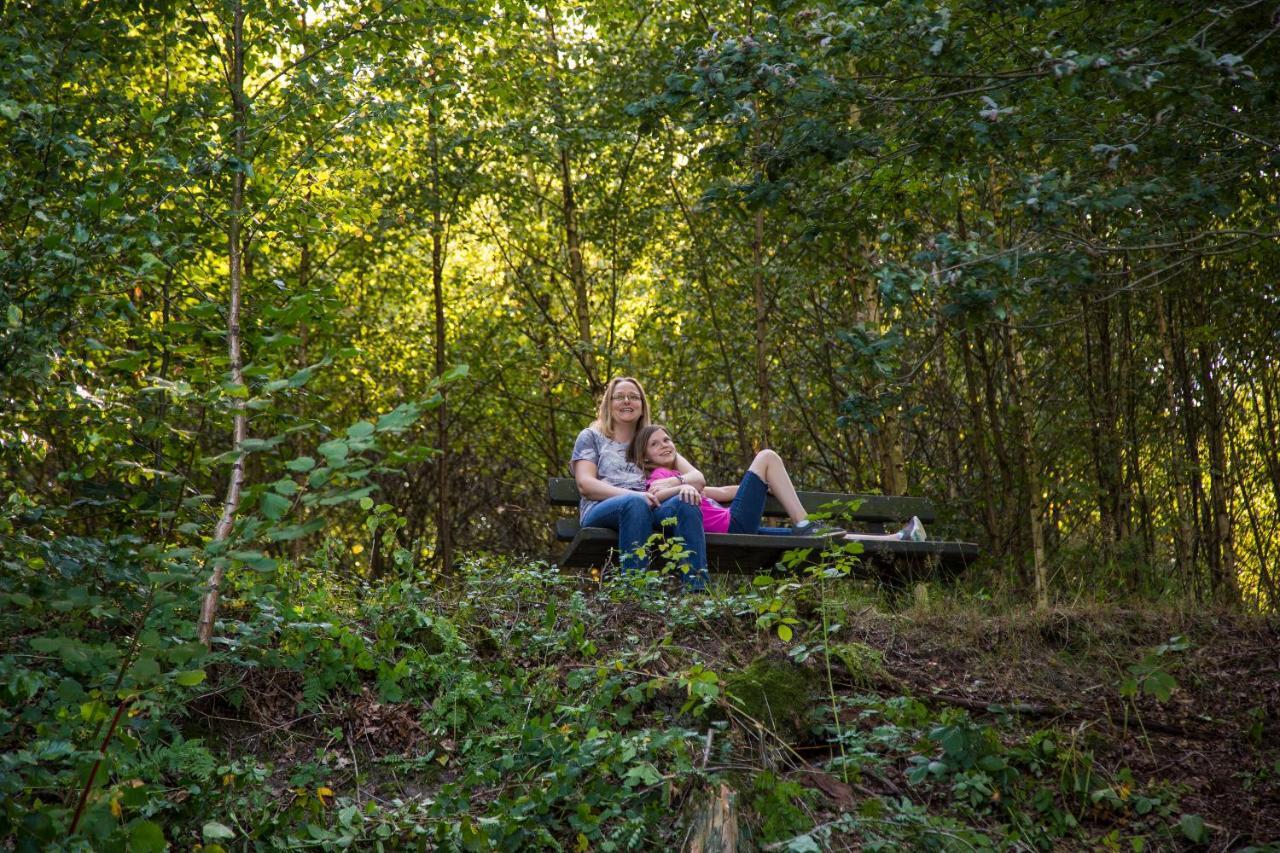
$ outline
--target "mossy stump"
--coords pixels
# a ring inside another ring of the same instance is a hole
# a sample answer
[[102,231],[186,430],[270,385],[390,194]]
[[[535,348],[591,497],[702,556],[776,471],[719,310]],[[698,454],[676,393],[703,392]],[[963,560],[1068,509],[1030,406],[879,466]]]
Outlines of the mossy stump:
[[813,673],[788,660],[765,656],[758,658],[743,670],[729,674],[725,678],[726,691],[740,709],[755,721],[790,740],[804,729],[804,718],[811,705],[816,683]]

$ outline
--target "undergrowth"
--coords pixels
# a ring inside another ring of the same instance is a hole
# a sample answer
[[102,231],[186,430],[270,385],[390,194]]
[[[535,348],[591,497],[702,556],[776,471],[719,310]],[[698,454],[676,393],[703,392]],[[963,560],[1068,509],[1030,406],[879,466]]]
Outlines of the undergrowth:
[[[1276,690],[1244,698],[1230,709],[1196,704],[1215,687],[1208,663],[1225,625],[1113,611],[990,615],[990,602],[936,591],[894,596],[845,578],[857,555],[836,552],[817,570],[717,581],[710,595],[684,596],[676,580],[653,573],[599,583],[538,562],[472,557],[452,583],[418,576],[375,585],[347,579],[320,559],[234,575],[211,651],[193,641],[198,575],[149,573],[129,542],[85,542],[83,550],[8,568],[0,583],[0,837],[15,850],[320,849],[602,850],[674,849],[686,844],[712,791],[729,786],[743,846],[767,849],[1177,849],[1188,845],[1273,851],[1277,818],[1245,820],[1201,793],[1203,780],[1159,759],[1168,730],[1185,739],[1216,727],[1238,750],[1227,792],[1260,810],[1277,801],[1280,778]],[[1229,634],[1268,649],[1275,624],[1240,623]]]

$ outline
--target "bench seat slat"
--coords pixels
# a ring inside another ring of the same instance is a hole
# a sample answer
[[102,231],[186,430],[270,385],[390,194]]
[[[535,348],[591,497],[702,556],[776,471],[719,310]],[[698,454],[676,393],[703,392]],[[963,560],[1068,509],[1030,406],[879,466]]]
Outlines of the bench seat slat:
[[[907,496],[861,495],[826,492],[798,492],[799,498],[808,513],[821,512],[824,505],[835,502],[844,503],[856,498],[863,500],[860,507],[851,514],[846,511],[839,513],[840,517],[856,521],[875,524],[904,522],[914,515],[927,525],[936,520],[936,513],[931,503],[924,498]],[[579,501],[579,494],[576,483],[572,478],[550,478],[548,484],[548,496],[552,505],[577,507]],[[773,496],[767,498],[764,514],[776,518],[786,517],[787,513]]]
[[[812,549],[810,558],[816,558],[825,546],[825,540],[813,537],[786,537],[767,535],[714,533],[706,535],[708,563],[717,571],[752,571],[775,565],[785,552],[796,549]],[[891,540],[871,540],[863,542],[862,560],[869,563],[902,562],[922,564],[935,561],[950,573],[961,569],[978,558],[979,547],[972,543],[937,540],[918,542]],[[569,542],[558,564],[567,567],[603,566],[609,558],[609,552],[617,543],[617,534],[612,529],[591,527],[579,528],[574,521],[571,526],[557,525],[561,540]],[[563,535],[573,530],[573,534],[566,540]]]

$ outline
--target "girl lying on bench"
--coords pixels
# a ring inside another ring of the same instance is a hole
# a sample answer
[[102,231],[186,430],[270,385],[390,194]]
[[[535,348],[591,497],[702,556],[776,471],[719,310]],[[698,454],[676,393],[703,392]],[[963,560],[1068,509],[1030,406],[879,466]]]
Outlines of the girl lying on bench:
[[[676,469],[677,452],[669,431],[663,426],[651,423],[636,431],[628,450],[629,460],[645,471],[649,493],[661,502],[678,495],[684,502],[700,505],[705,533],[724,533],[840,537],[847,540],[898,540],[923,541],[926,537],[923,525],[915,515],[898,533],[888,534],[849,533],[839,528],[817,525],[808,518],[780,456],[773,450],[762,450],[756,455],[738,486],[705,486],[700,492],[694,485],[688,484]],[[768,493],[775,496],[788,514],[793,526],[789,528],[760,526]]]

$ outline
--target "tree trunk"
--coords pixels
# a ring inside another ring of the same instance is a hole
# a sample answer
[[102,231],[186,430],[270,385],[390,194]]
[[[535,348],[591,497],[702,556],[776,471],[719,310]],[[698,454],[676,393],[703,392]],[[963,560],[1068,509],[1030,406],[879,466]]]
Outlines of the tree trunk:
[[559,80],[559,50],[552,5],[548,4],[544,10],[549,52],[551,99],[559,131],[558,160],[561,186],[562,216],[568,264],[568,275],[572,289],[579,350],[577,357],[582,367],[592,397],[599,396],[604,387],[599,375],[591,328],[590,293],[583,262],[577,205],[573,182],[571,150],[566,137],[567,127],[563,104],[563,95]]
[[1192,550],[1193,546],[1193,510],[1188,481],[1190,470],[1182,444],[1176,435],[1179,406],[1179,401],[1175,383],[1176,364],[1174,356],[1174,346],[1163,296],[1160,290],[1155,289],[1153,298],[1164,364],[1163,375],[1169,410],[1169,418],[1174,435],[1169,447],[1175,504],[1176,524],[1174,539],[1176,568],[1185,584],[1193,578]]
[[561,171],[564,227],[569,264],[569,273],[573,291],[579,343],[582,349],[581,362],[593,397],[603,391],[603,384],[600,380],[592,336],[590,317],[590,295],[583,264],[577,211],[572,179],[571,160],[568,144],[562,142],[559,155]]
[[1007,447],[1000,396],[996,381],[995,363],[999,361],[998,342],[992,342],[993,353],[989,355],[986,343],[987,335],[976,335],[976,347],[972,350],[977,360],[983,387],[983,399],[997,468],[993,482],[999,487],[998,506],[994,508],[1000,554],[1015,554],[1020,565],[1025,563],[1025,544],[1021,535],[1022,525],[1008,512],[1014,503],[1014,482],[1013,463]]
[[[443,274],[445,255],[443,209],[444,191],[441,180],[436,85],[436,74],[433,58],[432,77],[432,92],[428,106],[428,131],[433,185],[432,238],[431,256],[435,346],[435,374],[438,380],[447,371],[447,336],[443,292]],[[441,572],[449,572],[453,564],[453,525],[452,502],[449,487],[452,459],[449,448],[449,413],[446,387],[440,385],[441,402],[437,410],[437,442],[439,453],[435,460],[436,480],[436,496],[437,556]]]
[[[1136,574],[1140,575],[1151,567],[1154,559],[1154,532],[1152,526],[1152,508],[1148,499],[1143,469],[1138,419],[1138,386],[1134,355],[1136,344],[1134,340],[1132,318],[1132,297],[1126,293],[1121,299],[1121,344],[1118,362],[1118,381],[1121,403],[1118,411],[1123,422],[1127,445],[1124,450],[1127,472],[1124,493],[1137,496],[1137,518],[1142,544],[1142,560],[1135,567]],[[1125,281],[1130,280],[1127,268]]]
[[1128,535],[1129,511],[1123,485],[1123,465],[1121,461],[1114,385],[1112,375],[1113,349],[1109,302],[1104,299],[1094,306],[1088,293],[1080,297],[1084,319],[1085,379],[1083,390],[1090,419],[1089,428],[1093,464],[1098,491],[1097,501],[1104,537],[1104,552],[1112,557],[1117,547]]
[[735,853],[739,847],[739,829],[735,794],[732,788],[724,783],[710,791],[705,801],[693,818],[688,841],[684,849],[688,853]]
[[[228,254],[229,300],[227,324],[229,370],[233,385],[243,385],[240,325],[243,277],[242,224],[246,176],[245,167],[248,109],[244,91],[244,10],[241,2],[236,2],[233,13],[232,30],[227,40],[228,78],[234,118],[233,149],[237,167],[232,174],[232,193],[228,223]],[[239,506],[244,479],[245,457],[242,449],[247,433],[247,418],[241,398],[237,397],[234,404],[232,447],[236,454],[231,470],[219,520],[214,532],[214,543],[229,539]],[[198,640],[208,648],[211,642],[224,569],[220,558],[208,579],[198,622]]]
[[1234,468],[1236,485],[1240,491],[1241,501],[1247,517],[1254,542],[1258,573],[1258,590],[1253,606],[1255,610],[1266,613],[1267,605],[1263,599],[1264,592],[1273,609],[1278,599],[1277,590],[1268,567],[1271,562],[1269,543],[1273,531],[1270,526],[1263,523],[1257,512],[1253,493],[1250,488],[1250,479],[1244,476],[1243,451],[1239,444],[1240,440],[1234,432],[1228,430],[1227,434],[1230,444],[1231,456],[1235,461]]
[[[728,337],[722,330],[716,305],[715,293],[710,283],[704,252],[699,248],[697,252],[698,271],[696,277],[706,301],[708,318],[712,327],[725,381],[730,397],[734,422],[734,428],[738,443],[738,457],[743,469],[749,464],[753,455],[747,427],[747,421],[739,396],[734,362],[727,349]],[[669,182],[683,219],[688,229],[690,241],[697,247],[699,233],[695,226],[693,216],[676,182],[672,177]]]
[[1026,514],[1032,542],[1033,580],[1037,606],[1042,610],[1048,608],[1046,559],[1043,523],[1043,489],[1040,466],[1030,414],[1024,404],[1025,368],[1022,352],[1016,341],[1012,327],[1006,322],[1005,335],[1007,366],[1009,378],[1011,413],[1020,438],[1020,448],[1027,491]]
[[967,330],[960,330],[957,341],[964,371],[966,399],[970,423],[966,431],[970,455],[979,470],[980,486],[979,502],[982,513],[981,518],[987,542],[994,546],[997,541],[998,529],[995,487],[992,466],[985,439],[987,431],[984,424],[983,411],[979,396],[979,381],[971,350],[971,336]]
[[753,220],[752,255],[752,273],[755,343],[755,380],[757,396],[758,416],[757,438],[760,447],[769,447],[770,417],[771,405],[768,366],[768,306],[764,275],[763,243],[764,239],[764,210],[756,210]]
[[[877,431],[869,437],[877,465],[881,491],[887,495],[905,495],[907,490],[907,484],[901,425],[895,409],[883,412],[880,417]],[[858,277],[862,285],[860,320],[871,334],[880,335],[882,330],[882,314],[879,293],[869,269],[873,261],[869,256],[867,266]],[[869,382],[864,390],[874,391]]]
[[1219,378],[1213,366],[1214,355],[1206,344],[1197,348],[1201,371],[1200,380],[1204,390],[1209,458],[1210,490],[1210,506],[1215,544],[1209,552],[1212,583],[1216,594],[1232,604],[1239,601],[1234,548],[1234,533],[1229,509],[1230,497],[1229,473],[1225,447],[1226,415],[1222,398]]
[[[1253,400],[1259,447],[1264,459],[1264,466],[1270,486],[1275,507],[1280,507],[1280,431],[1277,427],[1277,395],[1274,389],[1274,375],[1265,362],[1270,359],[1265,356],[1260,358],[1254,357],[1263,364],[1258,364],[1250,378],[1251,393]],[[1258,392],[1259,387],[1261,391],[1260,399]]]

